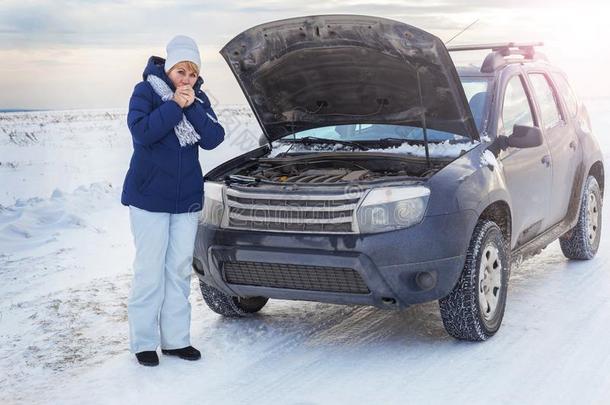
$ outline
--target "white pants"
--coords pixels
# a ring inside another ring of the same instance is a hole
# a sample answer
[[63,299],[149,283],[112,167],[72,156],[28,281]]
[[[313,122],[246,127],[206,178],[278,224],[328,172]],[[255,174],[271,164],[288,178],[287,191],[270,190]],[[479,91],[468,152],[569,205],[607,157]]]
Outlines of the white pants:
[[160,344],[162,349],[174,349],[190,346],[190,318],[191,308],[189,300],[192,259],[199,213],[172,214],[151,212],[130,206],[130,219],[136,254],[133,266],[134,274],[128,306],[128,315],[130,334],[130,348],[133,353],[144,351],[154,351]]

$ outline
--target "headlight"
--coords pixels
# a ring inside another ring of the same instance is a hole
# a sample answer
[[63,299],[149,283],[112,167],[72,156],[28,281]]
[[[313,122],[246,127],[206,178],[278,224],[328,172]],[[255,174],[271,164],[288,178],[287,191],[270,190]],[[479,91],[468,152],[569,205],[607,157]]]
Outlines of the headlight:
[[224,210],[223,195],[223,184],[211,182],[204,182],[204,194],[203,211],[201,217],[201,221],[206,224],[213,225],[219,227],[221,223]]
[[357,211],[357,219],[360,233],[372,233],[381,232],[410,227],[420,222],[424,215],[427,205],[430,192],[428,188],[421,186],[414,186],[410,187],[392,187],[371,189],[367,194]]

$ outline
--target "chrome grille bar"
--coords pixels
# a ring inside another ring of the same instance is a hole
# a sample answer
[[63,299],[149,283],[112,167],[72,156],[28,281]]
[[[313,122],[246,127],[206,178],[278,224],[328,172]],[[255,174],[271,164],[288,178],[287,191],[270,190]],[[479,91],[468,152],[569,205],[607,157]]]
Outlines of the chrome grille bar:
[[318,212],[321,208],[325,211],[353,211],[357,207],[357,203],[341,205],[330,207],[302,206],[293,205],[295,206],[275,206],[252,204],[244,204],[236,202],[232,200],[227,201],[229,207],[233,207],[241,209],[256,210],[290,211],[292,210],[307,211]]
[[365,191],[345,193],[310,194],[283,192],[276,193],[244,191],[231,188],[225,188],[225,213],[222,226],[226,228],[260,230],[275,232],[330,233],[355,233],[357,229],[357,223],[355,219],[355,212]]
[[253,216],[243,215],[229,212],[230,219],[235,219],[245,221],[275,222],[278,223],[301,224],[309,224],[338,223],[352,223],[352,216],[347,217],[329,218],[305,218],[293,217]]

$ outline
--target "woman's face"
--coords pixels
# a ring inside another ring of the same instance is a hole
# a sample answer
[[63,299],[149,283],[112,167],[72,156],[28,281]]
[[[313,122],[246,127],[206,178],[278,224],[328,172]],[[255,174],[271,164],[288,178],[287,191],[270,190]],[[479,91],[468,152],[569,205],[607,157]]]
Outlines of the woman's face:
[[198,77],[198,73],[189,68],[187,64],[180,62],[173,67],[168,73],[168,76],[176,89],[181,86],[188,85],[192,87],[195,83]]

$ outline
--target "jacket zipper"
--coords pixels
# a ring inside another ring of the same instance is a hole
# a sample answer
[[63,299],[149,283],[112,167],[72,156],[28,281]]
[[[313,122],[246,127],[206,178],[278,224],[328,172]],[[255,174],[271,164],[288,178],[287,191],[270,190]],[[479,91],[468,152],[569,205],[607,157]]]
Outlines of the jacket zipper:
[[177,189],[175,213],[178,213],[178,206],[180,198],[180,192],[181,172],[181,158],[182,152],[181,147],[179,144],[178,155],[178,174]]

